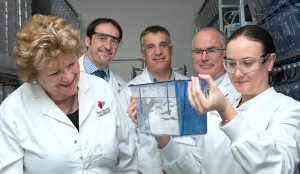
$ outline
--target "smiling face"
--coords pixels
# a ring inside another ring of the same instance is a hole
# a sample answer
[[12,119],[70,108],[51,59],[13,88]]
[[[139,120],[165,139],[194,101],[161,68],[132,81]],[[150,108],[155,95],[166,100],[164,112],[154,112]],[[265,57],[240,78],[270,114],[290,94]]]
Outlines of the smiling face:
[[[103,43],[99,41],[99,37],[95,34],[93,34],[91,38],[87,37],[86,36],[85,43],[88,48],[87,54],[93,64],[95,64],[98,68],[102,70],[102,69],[106,68],[109,63],[115,56],[117,52],[117,47],[112,46],[111,38],[109,38],[107,42]],[[113,24],[109,23],[102,23],[98,25],[97,26],[94,31],[96,33],[102,33],[106,35],[111,36],[115,38],[119,38],[119,34],[120,34],[118,30]]]
[[[161,32],[156,32],[158,33],[149,33],[144,36],[142,45],[145,49],[141,49],[141,55],[144,59],[146,63],[148,71],[153,75],[157,74],[161,74],[165,73],[166,74],[170,74],[171,70],[171,59],[173,48],[170,44],[171,44],[169,39],[166,34]],[[148,46],[149,48],[149,45],[154,45],[153,49],[147,49]]]
[[262,45],[260,42],[249,40],[247,37],[241,36],[230,41],[227,45],[227,49],[226,55],[227,59],[237,62],[237,67],[238,67],[234,73],[229,73],[230,80],[238,92],[241,92],[243,100],[249,100],[269,88],[268,79],[269,81],[269,71],[271,71],[276,57],[274,53],[267,59],[265,63],[259,64],[258,69],[254,71],[245,74],[239,69],[240,63],[243,60],[250,58],[254,59],[256,62],[262,55],[266,54],[262,51],[264,50]]
[[38,83],[41,85],[48,95],[53,101],[62,101],[76,93],[79,80],[79,71],[80,73],[79,64],[76,55],[72,53],[73,54],[63,54],[58,57],[60,61],[59,65],[57,66],[51,67],[47,66],[43,69],[39,71],[37,78]]
[[[199,74],[209,74],[215,80],[221,76],[223,74],[224,74],[225,70],[222,63],[223,58],[225,55],[225,51],[223,50],[218,50],[217,52],[213,53],[208,53],[204,51],[202,54],[197,54],[193,53],[192,55],[194,68]],[[195,36],[193,42],[193,50],[198,49],[204,50],[216,48],[217,49],[222,49],[226,48],[222,41],[218,32],[214,30],[205,30],[198,32]]]

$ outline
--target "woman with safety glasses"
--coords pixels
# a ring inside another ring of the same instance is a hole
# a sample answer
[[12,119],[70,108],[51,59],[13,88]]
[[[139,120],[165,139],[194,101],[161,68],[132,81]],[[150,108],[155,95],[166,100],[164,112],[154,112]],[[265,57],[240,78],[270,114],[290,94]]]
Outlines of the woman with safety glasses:
[[[225,69],[228,71],[231,82],[239,93],[241,93],[241,98],[231,105],[222,94],[210,76],[198,74],[198,77],[191,77],[191,81],[188,88],[188,97],[191,104],[200,113],[216,110],[223,121],[220,123],[219,127],[224,133],[230,141],[230,146],[225,144],[219,145],[224,151],[232,154],[233,158],[227,159],[233,161],[232,170],[230,173],[240,174],[245,173],[298,173],[297,166],[300,150],[299,146],[300,140],[300,103],[289,97],[277,92],[269,84],[269,74],[272,70],[276,58],[274,42],[271,35],[261,27],[252,25],[248,25],[241,28],[234,32],[228,40],[226,48],[226,56],[223,62]],[[200,89],[199,80],[205,80],[209,87],[209,95],[207,99]],[[220,173],[227,173],[230,171],[221,171],[222,166],[213,166],[213,164],[202,164],[220,168]],[[218,153],[215,157],[218,158]]]

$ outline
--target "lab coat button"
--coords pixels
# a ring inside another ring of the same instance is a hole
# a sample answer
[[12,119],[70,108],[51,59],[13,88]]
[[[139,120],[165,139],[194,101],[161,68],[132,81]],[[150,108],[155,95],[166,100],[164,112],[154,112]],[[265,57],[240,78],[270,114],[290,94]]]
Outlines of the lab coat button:
[[74,140],[74,144],[77,144],[77,142],[78,141]]

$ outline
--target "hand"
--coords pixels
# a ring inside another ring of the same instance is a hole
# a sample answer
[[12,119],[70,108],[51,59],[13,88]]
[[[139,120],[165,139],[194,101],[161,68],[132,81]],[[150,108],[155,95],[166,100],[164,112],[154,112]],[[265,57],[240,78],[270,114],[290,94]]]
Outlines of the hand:
[[[205,75],[199,74],[198,77],[191,77],[191,82],[189,82],[188,87],[188,99],[191,105],[195,108],[197,112],[201,114],[205,113],[209,111],[216,110],[218,111],[225,107],[224,105],[226,101],[226,99],[218,87],[214,82],[210,75]],[[209,95],[206,98],[201,89],[199,77],[201,80],[205,80],[208,86],[209,91]]]
[[[222,118],[222,120],[226,120],[226,122],[228,122],[234,118],[237,114],[237,111],[233,108],[229,102],[225,97],[218,87],[214,82],[210,75],[205,75],[199,74],[198,77],[191,77],[191,82],[189,82],[188,87],[188,99],[192,107],[193,106],[197,112],[201,114],[205,113],[209,111],[215,110],[219,113]],[[209,89],[209,94],[207,99],[204,94],[202,92],[199,79],[205,80],[207,84]]]
[[166,147],[169,142],[171,138],[171,137],[167,135],[165,136],[159,136],[155,137],[156,140],[158,144],[157,145],[158,149],[162,149]]
[[131,96],[130,99],[130,103],[127,110],[128,115],[133,122],[137,125],[138,123],[136,116],[136,102],[133,96]]

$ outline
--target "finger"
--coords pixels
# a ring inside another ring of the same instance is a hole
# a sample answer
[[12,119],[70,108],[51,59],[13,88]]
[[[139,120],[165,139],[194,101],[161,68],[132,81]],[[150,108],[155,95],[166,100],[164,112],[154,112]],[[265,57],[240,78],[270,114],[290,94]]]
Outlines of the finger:
[[206,81],[208,88],[212,88],[215,84],[213,80],[210,75],[200,74],[198,74],[198,77],[201,79]]
[[205,96],[203,93],[202,88],[201,90],[200,79],[197,77],[195,77],[194,84],[194,88],[193,86],[195,93],[196,98],[197,96],[197,100],[199,103],[203,100],[203,96],[204,98]]
[[196,94],[196,86],[198,79],[198,77],[196,77],[192,76],[191,79],[191,97],[193,102],[192,106],[195,107],[193,106],[197,106],[197,104],[199,104],[197,100],[198,100]]
[[201,90],[199,78],[197,77],[193,77],[192,82],[192,90],[194,102],[196,106],[200,106],[201,105],[202,97],[203,99],[203,94]]
[[138,123],[137,118],[137,110],[134,108],[136,108],[136,104],[134,105],[130,108],[130,118],[137,126],[137,121]]
[[187,88],[188,96],[188,100],[190,103],[190,105],[194,107],[195,105],[194,98],[193,100],[192,94],[193,96],[192,89],[192,83],[190,80],[188,83],[188,90]]
[[132,118],[133,111],[134,112],[136,109],[136,103],[135,103],[129,107],[129,113]]
[[138,121],[136,116],[137,112],[136,110],[132,113],[133,117],[131,118],[133,122],[137,125],[138,125]]
[[136,99],[132,96],[130,96],[130,102],[134,99]]
[[192,80],[193,81],[195,80],[193,79],[194,77],[191,77],[191,79],[192,81],[189,81],[188,84],[188,99],[190,103],[190,105],[191,105],[193,109],[195,109],[198,114],[200,114],[198,110],[196,103],[195,105],[196,101],[195,103],[196,98],[195,100],[195,95],[193,91],[193,85]]
[[129,102],[129,104],[127,108],[127,112],[129,115],[129,109],[132,103],[132,97],[131,95]]
[[200,79],[198,77],[194,77],[191,79],[192,85],[192,93],[193,93],[192,97],[194,101],[194,105],[191,106],[197,106],[194,109],[200,114],[202,114],[206,112],[205,107],[207,102],[207,98],[206,98],[204,93],[202,91],[200,83]]
[[136,103],[131,103],[131,105],[129,107],[129,113],[131,117],[133,113],[136,109]]
[[135,104],[136,104],[135,98],[134,97],[130,97],[130,101],[127,111],[127,113],[129,113],[129,109]]
[[134,97],[130,97],[130,101],[129,105],[130,107],[134,105],[136,102]]

